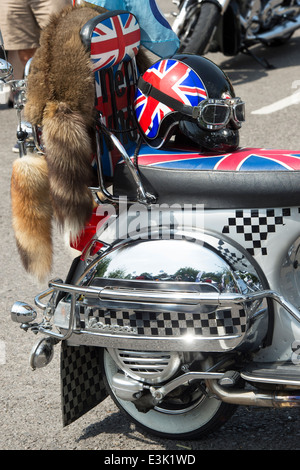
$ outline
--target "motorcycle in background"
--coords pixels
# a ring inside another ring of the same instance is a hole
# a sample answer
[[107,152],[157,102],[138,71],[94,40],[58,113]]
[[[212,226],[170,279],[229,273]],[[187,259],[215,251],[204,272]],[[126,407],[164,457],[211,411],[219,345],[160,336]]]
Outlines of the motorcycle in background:
[[245,52],[252,55],[250,47],[258,43],[270,46],[282,44],[288,41],[292,35],[300,26],[300,0],[207,0],[173,0],[179,11],[174,13],[176,17],[173,24],[173,29],[180,39],[180,51],[202,55],[209,51],[215,52],[220,51],[226,56],[234,56],[241,52]]

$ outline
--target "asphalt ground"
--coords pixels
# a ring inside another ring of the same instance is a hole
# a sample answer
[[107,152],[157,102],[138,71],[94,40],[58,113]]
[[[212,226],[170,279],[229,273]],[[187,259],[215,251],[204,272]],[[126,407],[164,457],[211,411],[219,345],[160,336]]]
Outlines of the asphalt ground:
[[[35,295],[48,285],[37,285],[25,272],[20,263],[11,226],[10,183],[12,163],[17,156],[11,150],[16,140],[15,136],[17,121],[15,110],[0,106],[0,133],[1,137],[0,156],[1,167],[0,178],[0,237],[1,243],[0,312],[0,450],[82,450],[125,451],[144,450],[146,454],[161,451],[195,452],[207,450],[299,450],[300,429],[298,423],[299,409],[240,408],[227,424],[218,432],[198,441],[175,441],[157,438],[140,432],[122,415],[110,398],[66,428],[62,428],[60,402],[59,367],[59,354],[57,350],[52,362],[45,368],[33,372],[29,366],[30,351],[37,338],[30,332],[26,333],[10,320],[10,308],[15,300],[23,300],[32,304]],[[267,114],[253,114],[253,112],[289,97],[300,89],[300,74],[299,63],[300,33],[296,33],[287,45],[274,48],[256,47],[252,50],[260,57],[265,57],[275,67],[267,70],[247,56],[242,55],[232,58],[225,57],[220,54],[209,54],[210,58],[220,65],[227,73],[232,81],[237,95],[245,99],[247,108],[246,122],[241,131],[241,145],[246,146],[291,149],[300,149],[299,134],[299,104],[293,104]],[[52,277],[65,277],[71,261],[71,255],[65,247],[61,234],[55,232],[54,260]],[[168,14],[173,8],[171,2],[160,1],[161,8]]]

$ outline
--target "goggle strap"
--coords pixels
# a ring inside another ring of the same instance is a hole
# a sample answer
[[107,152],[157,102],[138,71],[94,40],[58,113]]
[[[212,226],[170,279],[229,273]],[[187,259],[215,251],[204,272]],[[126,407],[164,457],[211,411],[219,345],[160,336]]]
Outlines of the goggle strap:
[[178,100],[168,95],[155,87],[141,77],[140,77],[137,84],[138,87],[146,97],[150,96],[156,100],[164,104],[175,111],[177,111],[194,118],[197,118],[199,114],[199,110],[198,107],[194,107],[186,105]]

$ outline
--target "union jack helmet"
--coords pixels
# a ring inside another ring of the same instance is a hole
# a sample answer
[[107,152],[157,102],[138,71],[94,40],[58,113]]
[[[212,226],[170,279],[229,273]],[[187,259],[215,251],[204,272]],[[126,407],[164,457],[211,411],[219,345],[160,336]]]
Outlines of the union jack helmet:
[[[142,137],[150,147],[159,148],[164,144],[175,134],[177,138],[183,135],[205,150],[217,152],[232,151],[238,147],[239,141],[239,129],[244,118],[244,103],[236,97],[230,81],[223,71],[210,60],[201,56],[186,54],[178,54],[169,59],[160,60],[149,68],[139,79],[134,105],[137,120]],[[215,116],[217,110],[223,117],[219,118],[220,122],[209,122],[211,115]],[[202,107],[208,105],[212,106],[204,112]],[[208,117],[202,120],[203,115]]]

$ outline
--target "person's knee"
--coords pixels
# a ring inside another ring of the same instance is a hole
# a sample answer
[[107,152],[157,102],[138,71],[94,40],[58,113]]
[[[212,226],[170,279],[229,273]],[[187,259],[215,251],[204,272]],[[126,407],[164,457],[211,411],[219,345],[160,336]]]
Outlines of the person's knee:
[[22,49],[24,50],[19,50],[19,57],[23,65],[25,66],[27,62],[34,54],[36,49]]

